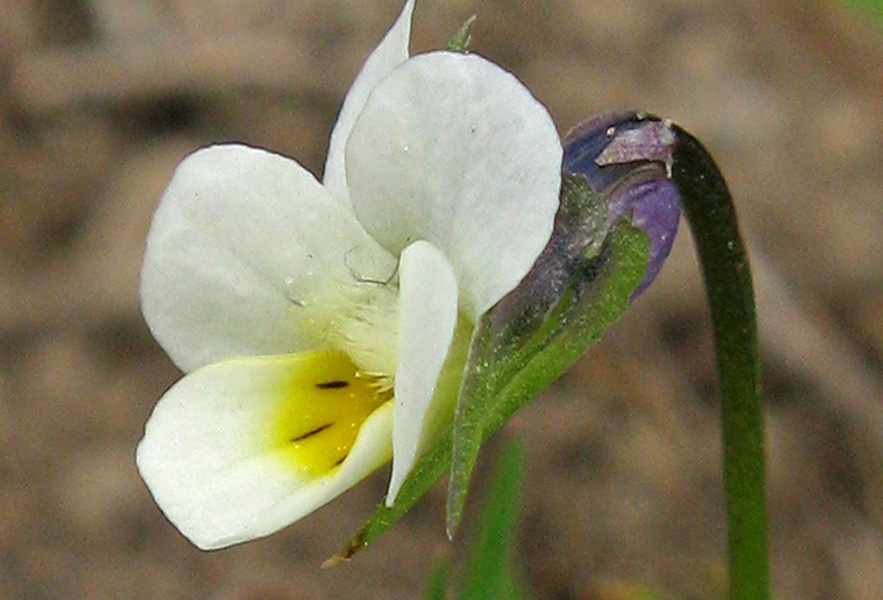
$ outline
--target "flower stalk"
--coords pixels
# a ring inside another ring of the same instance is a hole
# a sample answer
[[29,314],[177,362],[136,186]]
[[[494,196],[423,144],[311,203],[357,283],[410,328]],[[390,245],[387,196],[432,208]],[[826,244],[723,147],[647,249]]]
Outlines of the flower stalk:
[[691,228],[700,259],[713,327],[719,383],[722,400],[723,465],[728,526],[729,600],[768,600],[770,584],[766,512],[764,435],[757,330],[752,283],[748,259],[740,233],[732,199],[717,165],[699,141],[680,127],[673,126],[677,139],[673,154],[673,179],[681,191],[684,211]]

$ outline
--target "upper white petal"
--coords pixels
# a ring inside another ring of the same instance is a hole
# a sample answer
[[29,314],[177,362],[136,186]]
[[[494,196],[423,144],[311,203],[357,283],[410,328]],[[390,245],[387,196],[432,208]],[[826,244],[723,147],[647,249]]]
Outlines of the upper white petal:
[[556,129],[546,110],[515,77],[479,56],[437,52],[410,58],[375,87],[355,125],[346,148],[347,177],[354,210],[365,227],[389,250],[395,254],[417,239],[426,239],[441,250],[456,270],[462,310],[474,320],[519,283],[549,240],[558,204],[562,150]]
[[408,58],[412,16],[415,0],[407,0],[401,12],[392,27],[368,58],[348,92],[331,135],[328,154],[326,161],[323,182],[337,199],[349,205],[344,152],[347,139],[358,116],[361,112],[370,93],[377,83]]
[[295,351],[316,345],[315,332],[303,326],[310,317],[303,301],[342,278],[352,278],[354,271],[365,277],[386,278],[394,269],[394,259],[369,236],[346,209],[333,201],[312,175],[293,160],[261,150],[238,145],[208,147],[189,156],[179,165],[160,203],[151,226],[142,270],[141,293],[143,314],[154,335],[173,360],[184,372],[229,356],[272,354]]
[[438,380],[450,348],[457,320],[457,281],[452,267],[440,251],[425,241],[418,241],[406,248],[401,254],[400,273],[398,336],[398,363],[395,380],[395,406],[393,426],[393,466],[386,504],[392,505],[401,487],[432,435],[431,424],[435,421],[430,414]]
[[362,425],[351,451],[339,468],[324,476],[311,478],[293,468],[278,449],[267,443],[268,432],[289,380],[298,367],[298,355],[231,360],[209,365],[185,376],[160,399],[145,427],[145,434],[137,449],[137,465],[156,502],[167,517],[185,536],[201,549],[216,549],[268,535],[299,519],[338,496],[389,460],[391,448],[392,405],[387,402],[375,410]]

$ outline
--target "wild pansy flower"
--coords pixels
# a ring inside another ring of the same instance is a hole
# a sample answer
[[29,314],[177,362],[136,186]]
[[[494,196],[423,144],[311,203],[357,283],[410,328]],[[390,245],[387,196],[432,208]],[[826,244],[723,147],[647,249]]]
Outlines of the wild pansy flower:
[[147,241],[141,284],[142,311],[153,334],[185,376],[157,402],[137,451],[137,467],[163,512],[197,547],[213,549],[271,534],[328,502],[392,458],[393,465],[387,500],[390,505],[421,453],[452,416],[472,331],[477,320],[521,281],[549,240],[558,203],[562,150],[556,130],[544,107],[510,74],[476,55],[439,52],[407,57],[414,0],[409,0],[390,31],[370,56],[347,95],[332,135],[322,183],[296,162],[270,152],[238,145],[213,146],[190,155],[179,165],[156,211]]

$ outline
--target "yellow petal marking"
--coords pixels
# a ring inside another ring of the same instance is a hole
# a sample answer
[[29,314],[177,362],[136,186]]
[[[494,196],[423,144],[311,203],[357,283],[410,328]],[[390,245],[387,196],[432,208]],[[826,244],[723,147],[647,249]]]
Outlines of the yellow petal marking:
[[377,377],[362,374],[343,352],[317,351],[296,354],[297,362],[281,395],[284,399],[273,418],[272,443],[292,466],[307,477],[317,477],[325,474],[340,465],[350,452],[362,424],[373,411],[391,398],[391,391],[379,385]]

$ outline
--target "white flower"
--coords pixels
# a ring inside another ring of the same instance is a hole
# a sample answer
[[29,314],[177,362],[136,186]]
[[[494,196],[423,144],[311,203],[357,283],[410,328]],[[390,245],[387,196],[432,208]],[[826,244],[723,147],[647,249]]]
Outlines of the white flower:
[[513,76],[478,56],[437,52],[407,58],[413,0],[409,0],[388,34],[370,56],[346,98],[332,135],[323,183],[289,158],[238,145],[215,146],[195,152],[179,165],[157,209],[148,238],[141,285],[142,308],[152,333],[186,375],[161,398],[147,423],[137,453],[138,468],[159,506],[184,535],[202,549],[217,548],[271,534],[328,502],[394,457],[387,502],[391,504],[415,463],[441,425],[450,422],[472,329],[478,318],[519,283],[549,239],[558,202],[562,150],[549,114]]

